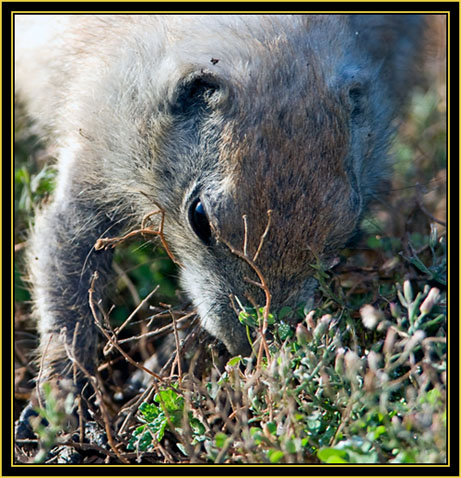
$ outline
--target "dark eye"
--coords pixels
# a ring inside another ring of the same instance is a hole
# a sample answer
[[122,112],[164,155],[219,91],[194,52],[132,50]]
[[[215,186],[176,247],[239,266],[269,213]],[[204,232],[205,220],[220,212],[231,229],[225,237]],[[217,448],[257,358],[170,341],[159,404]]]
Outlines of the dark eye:
[[189,212],[189,220],[192,228],[195,233],[198,237],[204,244],[209,245],[211,238],[211,229],[209,221],[204,209],[204,208],[200,199],[196,199],[191,205]]

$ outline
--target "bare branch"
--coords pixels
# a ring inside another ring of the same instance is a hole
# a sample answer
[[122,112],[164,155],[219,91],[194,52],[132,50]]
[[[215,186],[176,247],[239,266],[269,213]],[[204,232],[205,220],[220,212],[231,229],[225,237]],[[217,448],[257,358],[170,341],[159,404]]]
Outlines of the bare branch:
[[[165,212],[160,209],[159,210],[146,214],[142,220],[141,228],[128,233],[123,236],[111,238],[99,238],[94,245],[95,250],[106,249],[110,247],[113,248],[117,245],[127,240],[140,234],[145,235],[153,235],[158,236],[167,254],[173,262],[182,268],[182,264],[176,259],[168,245],[168,244],[164,236],[164,226]],[[155,230],[146,226],[147,221],[152,215],[161,214],[159,230]]]

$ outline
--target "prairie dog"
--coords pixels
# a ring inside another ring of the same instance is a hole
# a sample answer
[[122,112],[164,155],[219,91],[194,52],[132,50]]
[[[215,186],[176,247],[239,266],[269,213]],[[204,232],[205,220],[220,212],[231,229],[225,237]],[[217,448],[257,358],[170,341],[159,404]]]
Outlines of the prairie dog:
[[[309,299],[315,287],[311,265],[318,257],[328,262],[355,231],[366,204],[388,175],[386,153],[394,120],[407,93],[418,55],[424,19],[421,15],[98,15],[15,15],[16,66],[16,93],[26,101],[30,112],[58,148],[58,182],[53,201],[38,214],[28,257],[44,365],[43,380],[73,376],[66,349],[73,346],[77,360],[91,372],[95,364],[97,334],[88,301],[88,291],[93,273],[99,272],[97,296],[101,296],[111,268],[111,252],[94,249],[100,237],[116,236],[139,226],[146,215],[158,209],[164,212],[164,237],[180,264],[181,283],[198,310],[203,327],[222,341],[232,354],[250,352],[244,326],[240,325],[232,303],[234,298],[247,305],[265,302],[254,268],[234,251],[242,251],[253,260],[267,283],[274,312],[286,305],[295,306]],[[161,215],[151,216],[151,223],[158,228]]]

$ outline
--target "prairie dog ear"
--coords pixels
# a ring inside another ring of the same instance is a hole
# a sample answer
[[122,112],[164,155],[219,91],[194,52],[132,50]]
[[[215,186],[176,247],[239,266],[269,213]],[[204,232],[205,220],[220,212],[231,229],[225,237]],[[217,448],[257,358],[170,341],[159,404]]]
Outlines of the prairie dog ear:
[[171,110],[173,114],[187,116],[207,111],[218,105],[223,100],[223,94],[227,88],[219,78],[210,72],[205,70],[201,70],[188,74],[180,80],[176,86],[171,99]]
[[349,16],[352,29],[360,46],[367,52],[371,60],[382,66],[382,74],[390,85],[396,97],[403,98],[408,89],[408,84],[416,79],[415,69],[422,58],[424,43],[423,39],[426,25],[426,15],[414,14],[396,14],[378,15],[358,14]]

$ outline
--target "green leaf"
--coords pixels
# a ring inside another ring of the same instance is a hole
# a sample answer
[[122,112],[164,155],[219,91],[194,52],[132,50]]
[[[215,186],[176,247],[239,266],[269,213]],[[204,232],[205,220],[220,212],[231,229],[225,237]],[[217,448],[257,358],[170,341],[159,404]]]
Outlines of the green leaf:
[[290,314],[292,313],[292,308],[287,306],[285,306],[278,312],[277,317],[278,320],[282,320]]
[[291,439],[287,439],[285,442],[285,446],[288,453],[293,454],[297,451],[295,442]]
[[228,366],[233,367],[242,362],[242,358],[239,354],[238,356],[232,357],[227,363]]
[[144,402],[140,405],[139,410],[141,413],[143,418],[147,423],[151,423],[152,422],[157,418],[161,411],[155,404],[150,404],[146,402]]
[[176,443],[176,445],[181,452],[186,456],[188,456],[187,452],[184,446],[180,443]]
[[289,325],[283,322],[281,322],[278,326],[277,330],[280,338],[283,341],[293,336],[294,332],[293,331]]
[[145,451],[150,447],[153,445],[153,437],[149,430],[146,430],[142,435],[140,439],[139,440],[139,448],[141,451]]
[[270,449],[268,452],[269,461],[272,463],[279,463],[284,456],[284,455],[283,451],[280,450]]
[[222,448],[224,447],[225,443],[228,438],[226,434],[222,432],[220,432],[216,434],[215,439],[215,443],[217,447],[221,449]]
[[160,404],[161,408],[168,413],[172,413],[176,411],[182,411],[184,404],[184,398],[178,394],[174,389],[168,389],[159,391],[154,397],[154,401]]
[[30,175],[26,168],[23,166],[15,172],[15,182],[23,184],[30,184]]
[[194,435],[201,435],[205,433],[205,426],[196,418],[190,418],[190,420],[189,422]]
[[373,236],[371,236],[367,238],[367,246],[372,249],[377,249],[382,247],[382,242],[379,237]]
[[315,434],[317,434],[320,430],[322,428],[322,424],[321,420],[317,419],[313,419],[311,418],[307,420],[307,426],[309,430],[310,431]]
[[168,424],[166,417],[159,417],[162,419],[157,419],[155,423],[151,426],[149,427],[154,431],[157,441],[159,441],[160,442],[163,438],[165,431],[166,428]]
[[239,319],[240,323],[246,326],[252,327],[256,327],[257,325],[257,320],[255,316],[255,314],[249,313],[245,311],[241,311],[239,314]]
[[420,402],[423,403],[427,403],[433,406],[435,406],[442,403],[441,399],[442,397],[441,393],[440,392],[437,388],[432,388],[434,389],[429,390],[426,394],[421,397]]
[[348,463],[347,459],[347,452],[344,450],[340,450],[333,448],[322,448],[317,452],[317,456],[322,462],[327,463]]
[[267,430],[268,430],[270,434],[275,435],[277,430],[277,425],[273,422],[267,422],[266,424]]
[[417,462],[416,450],[404,450],[406,451],[402,451],[398,452],[398,453],[394,459],[390,460],[390,463],[413,463]]
[[374,450],[364,453],[352,450],[348,450],[348,462],[351,463],[377,463],[378,461],[378,455],[376,451]]

